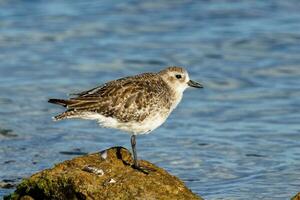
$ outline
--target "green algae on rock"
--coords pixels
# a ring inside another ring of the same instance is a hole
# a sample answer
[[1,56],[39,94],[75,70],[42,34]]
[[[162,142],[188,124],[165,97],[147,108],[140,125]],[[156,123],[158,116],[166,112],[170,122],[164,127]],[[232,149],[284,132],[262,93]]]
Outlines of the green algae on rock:
[[176,177],[171,175],[162,169],[149,162],[141,160],[139,164],[146,169],[145,171],[137,170],[132,167],[132,160],[130,152],[126,149],[121,147],[114,147],[104,151],[75,158],[71,160],[65,161],[56,165],[51,169],[44,170],[33,175],[19,184],[15,192],[5,198],[6,200],[53,199],[61,200],[66,199],[97,199],[101,200],[120,199],[172,199],[181,199],[196,200],[203,199],[193,193]]

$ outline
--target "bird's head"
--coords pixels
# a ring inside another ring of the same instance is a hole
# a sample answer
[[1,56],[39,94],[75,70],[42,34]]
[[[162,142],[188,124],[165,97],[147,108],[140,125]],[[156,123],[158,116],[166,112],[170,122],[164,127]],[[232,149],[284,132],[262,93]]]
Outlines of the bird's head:
[[186,88],[191,87],[199,88],[203,88],[202,84],[199,83],[194,81],[190,80],[188,73],[184,68],[180,67],[172,66],[174,67],[169,67],[159,72],[160,75],[165,82],[173,89],[177,92],[182,93]]

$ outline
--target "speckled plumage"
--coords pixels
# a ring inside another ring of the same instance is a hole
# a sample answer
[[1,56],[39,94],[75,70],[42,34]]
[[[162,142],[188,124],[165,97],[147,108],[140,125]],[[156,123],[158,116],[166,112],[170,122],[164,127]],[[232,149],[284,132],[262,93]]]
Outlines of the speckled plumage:
[[80,114],[82,112],[95,112],[101,114],[106,117],[110,117],[115,118],[121,122],[127,122],[132,121],[141,122],[153,112],[158,112],[160,108],[163,110],[168,110],[172,104],[169,98],[168,98],[171,94],[170,90],[165,88],[169,87],[163,82],[159,76],[155,76],[155,74],[150,73],[141,74],[141,75],[125,78],[124,78],[109,82],[104,85],[82,93],[78,94],[78,97],[72,98],[66,102],[68,110],[55,118],[60,119],[67,118],[71,115],[71,116]]
[[[75,94],[76,96],[67,100],[59,99],[50,99],[49,102],[64,106],[68,109],[54,118],[58,120],[70,118],[77,118],[97,120],[103,127],[115,128],[135,134],[144,134],[150,132],[162,124],[167,118],[171,112],[181,100],[183,92],[187,86],[186,83],[189,79],[188,75],[185,69],[178,67],[169,67],[157,73],[146,73],[134,76],[119,79],[105,83],[105,84],[90,90]],[[182,80],[177,80],[173,74],[178,74],[182,74]]]
[[140,169],[137,159],[136,144],[136,135],[149,133],[164,123],[168,116],[181,100],[184,91],[188,86],[202,88],[201,84],[190,80],[187,71],[180,67],[169,67],[157,73],[146,73],[134,76],[123,78],[106,83],[104,85],[76,94],[76,96],[67,100],[61,99],[49,99],[50,103],[58,104],[67,108],[66,111],[54,117],[57,120],[72,118],[77,118],[93,120],[97,120],[100,125],[104,127],[113,128],[125,131],[131,133],[131,144],[133,152],[134,162],[134,167]]

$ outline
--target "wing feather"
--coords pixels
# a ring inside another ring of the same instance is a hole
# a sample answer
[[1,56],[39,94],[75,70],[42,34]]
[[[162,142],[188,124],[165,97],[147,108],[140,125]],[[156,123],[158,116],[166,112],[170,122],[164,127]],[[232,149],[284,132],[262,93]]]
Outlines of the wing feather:
[[77,94],[77,96],[66,101],[68,110],[66,112],[78,113],[79,112],[95,112],[103,115],[107,117],[112,117],[124,122],[133,121],[142,121],[152,112],[156,109],[158,104],[163,103],[170,106],[169,98],[165,98],[171,94],[166,94],[165,87],[169,87],[159,77],[151,73],[147,73],[136,76],[119,79],[94,88]]

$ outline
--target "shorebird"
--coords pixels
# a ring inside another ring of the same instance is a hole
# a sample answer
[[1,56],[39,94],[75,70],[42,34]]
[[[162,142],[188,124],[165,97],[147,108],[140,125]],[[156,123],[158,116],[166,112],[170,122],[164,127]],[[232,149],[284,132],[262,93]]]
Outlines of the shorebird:
[[136,136],[142,134],[147,134],[162,125],[181,100],[185,89],[189,87],[201,88],[204,87],[200,83],[190,80],[187,71],[181,67],[168,67],[156,73],[145,73],[114,80],[92,89],[75,94],[75,97],[68,99],[49,99],[48,102],[60,105],[66,107],[66,111],[54,117],[54,121],[73,118],[92,120],[96,120],[102,127],[118,129],[127,132],[131,134],[131,144],[133,155],[134,167],[139,169],[136,147]]

